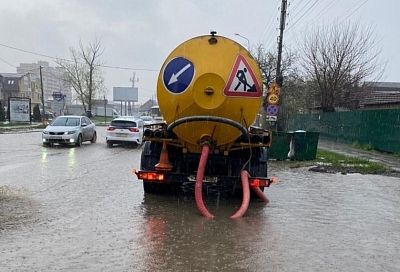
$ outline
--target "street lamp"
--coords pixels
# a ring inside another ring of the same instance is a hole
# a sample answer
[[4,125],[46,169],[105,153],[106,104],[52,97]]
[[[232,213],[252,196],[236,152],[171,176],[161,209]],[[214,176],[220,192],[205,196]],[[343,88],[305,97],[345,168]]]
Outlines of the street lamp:
[[238,33],[234,33],[234,35],[238,36],[246,40],[247,42],[247,50],[250,50],[250,42],[248,38],[244,36],[242,36],[242,35]]

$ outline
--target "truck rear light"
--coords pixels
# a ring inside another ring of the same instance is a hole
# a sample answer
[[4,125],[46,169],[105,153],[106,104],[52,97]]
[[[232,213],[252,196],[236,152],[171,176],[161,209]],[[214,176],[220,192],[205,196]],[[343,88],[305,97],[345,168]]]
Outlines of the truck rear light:
[[165,177],[165,175],[166,174],[157,172],[149,171],[137,171],[139,172],[134,171],[133,173],[140,179],[148,181],[164,181]]
[[115,127],[109,126],[107,129],[107,131],[111,131],[115,130]]
[[131,127],[127,129],[129,129],[129,131],[134,132],[139,132],[139,129],[135,127]]
[[249,179],[250,187],[269,187],[272,182],[272,180],[270,179],[253,178],[251,178]]

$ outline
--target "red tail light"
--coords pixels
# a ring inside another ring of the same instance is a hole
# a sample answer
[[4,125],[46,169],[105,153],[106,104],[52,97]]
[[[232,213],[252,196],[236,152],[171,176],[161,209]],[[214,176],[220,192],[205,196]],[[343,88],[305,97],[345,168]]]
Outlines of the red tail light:
[[271,182],[271,180],[269,179],[250,178],[249,181],[251,187],[269,187],[269,186]]
[[131,127],[127,129],[129,129],[129,131],[134,132],[139,132],[139,129],[135,127]]
[[165,177],[163,173],[153,172],[148,172],[140,171],[136,173],[138,179],[141,179],[149,181],[164,181],[164,179]]
[[109,126],[107,129],[107,131],[111,131],[115,130],[115,127]]

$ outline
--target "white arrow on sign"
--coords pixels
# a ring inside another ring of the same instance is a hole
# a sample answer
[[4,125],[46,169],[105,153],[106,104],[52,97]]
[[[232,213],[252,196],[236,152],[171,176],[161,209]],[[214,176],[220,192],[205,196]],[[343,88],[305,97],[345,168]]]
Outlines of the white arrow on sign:
[[191,64],[189,63],[185,66],[179,71],[175,74],[176,73],[173,73],[168,83],[168,85],[169,85],[178,81],[178,77],[188,69],[190,68]]

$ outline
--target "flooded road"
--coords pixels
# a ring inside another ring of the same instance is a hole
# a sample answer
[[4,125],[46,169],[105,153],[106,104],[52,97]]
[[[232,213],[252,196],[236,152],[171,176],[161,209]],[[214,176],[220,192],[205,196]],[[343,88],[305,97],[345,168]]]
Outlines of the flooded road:
[[265,190],[271,202],[266,206],[254,201],[243,219],[230,221],[229,216],[241,204],[207,199],[207,206],[217,216],[215,220],[206,220],[200,217],[192,198],[144,196],[142,185],[129,173],[133,167],[139,167],[141,149],[115,147],[110,149],[106,147],[103,128],[98,128],[99,140],[97,144],[85,144],[80,148],[45,148],[40,145],[41,132],[22,134],[0,134],[0,271],[286,271],[400,271],[400,179],[391,177],[353,174],[349,175],[316,173],[301,169],[286,169],[283,164],[277,163],[270,165],[270,172],[280,178],[281,182]]

